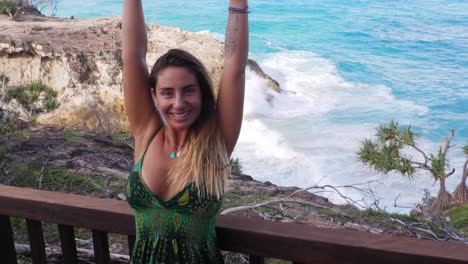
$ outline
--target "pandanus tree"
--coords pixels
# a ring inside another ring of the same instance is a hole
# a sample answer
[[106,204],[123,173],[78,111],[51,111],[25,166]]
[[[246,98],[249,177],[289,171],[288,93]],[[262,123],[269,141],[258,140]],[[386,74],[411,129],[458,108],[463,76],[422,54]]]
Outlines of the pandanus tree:
[[[462,169],[462,178],[461,182],[453,194],[454,199],[458,201],[463,202],[468,201],[468,188],[466,184],[466,183],[468,176],[468,158],[467,158]],[[463,147],[463,150],[464,154],[468,156],[468,144]]]
[[[358,156],[360,161],[378,171],[387,174],[392,171],[396,172],[411,179],[413,178],[416,172],[421,170],[428,171],[436,181],[439,181],[440,187],[437,197],[433,202],[430,209],[433,213],[437,213],[448,207],[453,200],[452,196],[447,192],[445,184],[447,178],[455,172],[454,168],[450,170],[447,158],[447,152],[451,146],[450,142],[455,134],[453,129],[450,134],[444,141],[444,145],[439,148],[437,154],[427,154],[417,146],[416,141],[420,136],[413,132],[411,126],[403,127],[399,127],[397,122],[391,121],[390,123],[381,125],[376,129],[376,139],[365,139],[362,143]],[[408,154],[410,149],[419,154],[420,158],[416,160]]]

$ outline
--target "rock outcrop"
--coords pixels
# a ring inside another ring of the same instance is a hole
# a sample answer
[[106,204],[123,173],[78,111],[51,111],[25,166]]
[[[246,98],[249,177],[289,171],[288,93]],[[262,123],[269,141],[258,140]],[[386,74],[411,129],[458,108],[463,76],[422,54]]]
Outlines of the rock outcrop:
[[[99,132],[115,132],[128,130],[125,117],[121,82],[122,78],[122,67],[120,34],[121,22],[119,17],[114,18],[84,19],[50,19],[39,21],[29,21],[17,22],[0,20],[0,72],[9,77],[11,85],[24,85],[36,80],[41,80],[58,92],[59,108],[51,113],[37,115],[37,121],[44,124],[61,126],[67,128],[84,129]],[[217,88],[223,61],[223,43],[216,40],[207,33],[193,33],[174,28],[147,24],[148,44],[147,61],[150,67],[161,54],[172,48],[180,48],[191,52],[203,62],[211,75]],[[278,84],[264,73],[254,61],[249,60],[252,70],[261,77],[267,79],[268,86],[276,91],[280,91]],[[19,109],[14,101],[5,107]]]

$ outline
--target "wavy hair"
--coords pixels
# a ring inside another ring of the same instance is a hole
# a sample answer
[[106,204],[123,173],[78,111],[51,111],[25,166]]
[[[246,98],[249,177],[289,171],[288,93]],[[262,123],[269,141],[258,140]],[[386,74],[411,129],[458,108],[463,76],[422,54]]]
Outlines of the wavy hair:
[[169,170],[169,183],[173,183],[181,181],[188,182],[192,180],[195,182],[200,197],[215,196],[218,200],[222,196],[227,185],[227,177],[231,171],[230,161],[226,148],[225,143],[222,137],[216,112],[216,105],[212,81],[202,63],[195,57],[191,54],[183,50],[177,49],[171,49],[157,60],[152,68],[149,80],[151,88],[155,88],[158,80],[158,76],[159,72],[168,67],[182,67],[188,69],[196,78],[199,84],[201,91],[202,98],[200,114],[192,126],[187,142],[181,153],[173,163]]

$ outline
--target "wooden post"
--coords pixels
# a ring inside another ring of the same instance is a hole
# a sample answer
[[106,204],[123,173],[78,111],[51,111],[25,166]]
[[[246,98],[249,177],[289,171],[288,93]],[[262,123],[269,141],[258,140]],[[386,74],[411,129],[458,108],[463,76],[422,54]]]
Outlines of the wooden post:
[[46,256],[44,239],[43,234],[42,223],[39,221],[26,219],[27,228],[28,232],[28,236],[30,244],[32,259],[33,264],[47,264]]
[[0,255],[3,261],[7,264],[17,264],[17,258],[15,248],[12,228],[10,218],[7,216],[0,215]]
[[58,227],[59,233],[62,252],[64,264],[74,264],[78,263],[76,244],[74,232],[74,228],[72,226],[64,225],[60,225],[59,223]]
[[110,263],[110,258],[108,240],[108,234],[105,232],[96,230],[92,230],[93,238],[93,242],[95,257],[95,262],[98,264],[106,264]]

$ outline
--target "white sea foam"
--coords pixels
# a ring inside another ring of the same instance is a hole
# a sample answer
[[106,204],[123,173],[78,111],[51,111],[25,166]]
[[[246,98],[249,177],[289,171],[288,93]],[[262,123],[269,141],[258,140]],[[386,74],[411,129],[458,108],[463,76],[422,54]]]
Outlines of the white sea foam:
[[[244,171],[259,180],[272,182],[279,185],[307,187],[316,184],[346,185],[360,182],[375,181],[372,186],[381,205],[391,211],[406,211],[393,207],[394,198],[400,195],[398,202],[406,206],[413,206],[422,199],[423,189],[430,189],[435,196],[438,185],[434,186],[429,174],[419,175],[412,182],[398,175],[382,175],[367,168],[357,160],[356,154],[363,139],[371,137],[377,124],[394,119],[406,124],[413,122],[415,118],[427,112],[427,108],[410,101],[396,99],[389,88],[380,85],[376,86],[346,82],[340,76],[334,64],[330,61],[310,52],[283,52],[260,58],[259,62],[263,69],[280,83],[284,91],[281,95],[267,88],[267,82],[249,69],[246,75],[247,80],[244,119],[242,130],[234,155],[240,158]],[[432,151],[437,149],[438,144],[423,140],[420,146]],[[344,194],[360,200],[361,195],[354,190],[342,190]],[[345,202],[337,194],[321,193],[336,202]],[[459,179],[449,179],[447,186],[453,190]],[[416,157],[418,153],[409,153]]]

